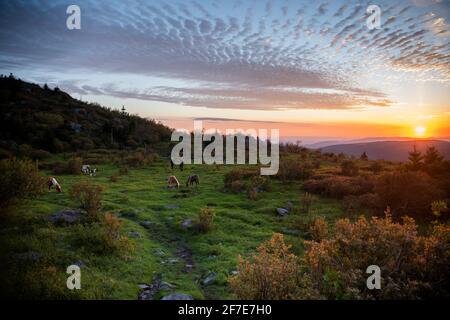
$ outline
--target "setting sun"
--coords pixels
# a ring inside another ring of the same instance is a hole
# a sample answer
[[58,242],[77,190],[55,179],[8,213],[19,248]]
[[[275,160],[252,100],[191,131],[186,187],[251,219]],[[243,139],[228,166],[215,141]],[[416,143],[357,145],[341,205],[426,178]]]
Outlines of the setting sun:
[[422,126],[417,126],[415,129],[415,134],[418,136],[423,136],[426,131],[426,128]]

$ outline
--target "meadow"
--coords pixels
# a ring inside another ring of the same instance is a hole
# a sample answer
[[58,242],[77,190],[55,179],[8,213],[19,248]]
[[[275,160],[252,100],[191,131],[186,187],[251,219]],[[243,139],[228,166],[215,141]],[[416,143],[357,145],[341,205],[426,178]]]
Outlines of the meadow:
[[[297,241],[301,234],[293,226],[302,215],[278,216],[276,207],[286,207],[289,201],[295,206],[299,205],[301,182],[283,183],[272,180],[272,191],[259,193],[257,200],[249,200],[245,193],[234,194],[224,189],[224,173],[239,166],[209,165],[186,165],[182,173],[177,166],[172,171],[167,160],[160,160],[150,165],[128,170],[127,174],[118,174],[119,167],[113,164],[98,165],[98,174],[94,177],[83,175],[61,175],[56,176],[64,191],[58,194],[53,190],[31,200],[27,200],[15,210],[13,227],[2,231],[1,242],[9,245],[3,249],[13,252],[39,252],[45,254],[40,260],[50,260],[60,280],[66,277],[65,268],[76,261],[82,261],[82,289],[78,294],[85,298],[136,299],[141,291],[138,284],[150,284],[155,276],[174,286],[159,292],[157,298],[171,291],[190,294],[197,299],[221,299],[234,298],[227,284],[227,279],[236,269],[237,255],[247,255],[255,250],[260,243],[268,239],[273,232],[286,233],[286,241],[293,244],[293,251],[299,253],[303,250],[301,241]],[[74,246],[71,242],[73,226],[55,226],[47,220],[48,216],[59,210],[77,207],[68,195],[68,189],[77,182],[86,179],[104,187],[102,211],[116,213],[124,223],[123,233],[135,242],[135,251],[127,258],[106,254],[94,254],[84,247]],[[212,230],[207,233],[197,232],[194,227],[183,228],[182,223],[189,218],[195,223],[200,209],[205,207],[213,208],[216,214]],[[319,216],[332,220],[341,216],[341,204],[332,198],[313,202],[310,215]],[[181,183],[180,189],[167,189],[167,176],[175,174]],[[184,183],[191,172],[200,175],[199,186],[186,187]],[[210,285],[202,285],[202,280],[212,272],[218,274]],[[117,175],[117,183],[110,180],[111,175]],[[65,283],[61,280],[61,292],[65,292]],[[70,297],[72,293],[68,292],[60,298]],[[48,176],[53,174],[49,171],[45,171]]]
[[[439,297],[446,293],[449,230],[447,225],[448,211],[443,191],[448,179],[432,179],[421,170],[439,167],[422,164],[419,171],[414,171],[414,156],[411,164],[349,158],[343,155],[324,154],[296,146],[283,146],[279,175],[262,179],[257,166],[231,165],[185,165],[183,171],[177,166],[171,170],[169,159],[152,154],[103,151],[53,155],[39,162],[16,160],[2,160],[2,178],[12,184],[22,180],[42,187],[42,177],[56,177],[62,188],[62,194],[53,190],[29,194],[13,204],[2,206],[0,238],[2,296],[31,299],[159,299],[173,293],[185,294],[195,299],[283,299],[314,298],[343,299]],[[380,296],[365,287],[364,269],[375,262],[396,276],[385,281],[393,290],[383,291]],[[66,267],[76,264],[81,268],[81,290],[69,290],[66,286]],[[94,212],[80,210],[80,200],[73,194],[78,187],[85,202],[90,189],[99,200]],[[73,223],[54,221],[53,216],[62,210],[78,210],[81,219]],[[81,163],[88,163],[97,168],[96,176],[81,174]],[[179,189],[167,188],[167,178],[174,174],[182,184]],[[185,186],[190,174],[198,174],[200,185]],[[18,171],[29,172],[30,177],[14,178]],[[418,220],[404,220],[404,215],[413,215]],[[408,267],[405,272],[397,268],[400,262]],[[433,283],[439,290],[430,292]],[[239,258],[250,259],[248,264]]]

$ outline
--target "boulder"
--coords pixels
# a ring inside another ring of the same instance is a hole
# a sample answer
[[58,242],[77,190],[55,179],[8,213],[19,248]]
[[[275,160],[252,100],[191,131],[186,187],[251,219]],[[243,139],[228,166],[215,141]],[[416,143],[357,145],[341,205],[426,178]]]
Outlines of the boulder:
[[74,224],[78,222],[82,217],[84,213],[80,210],[76,210],[64,209],[52,214],[48,218],[48,220],[54,223],[61,223]]
[[276,210],[278,214],[278,215],[283,216],[287,215],[288,214],[288,210],[284,208],[276,208]]
[[147,229],[149,228],[152,222],[147,220],[140,222],[140,225]]
[[212,284],[215,280],[217,276],[217,273],[215,272],[211,272],[206,278],[201,281],[202,285],[208,285]]
[[129,233],[128,231],[128,236],[134,238],[140,238],[141,236],[139,232],[135,231],[130,231]]
[[194,300],[194,298],[190,295],[187,294],[174,292],[161,298],[161,300]]
[[187,229],[191,227],[193,223],[192,219],[187,219],[183,221],[181,225],[181,226],[183,229]]

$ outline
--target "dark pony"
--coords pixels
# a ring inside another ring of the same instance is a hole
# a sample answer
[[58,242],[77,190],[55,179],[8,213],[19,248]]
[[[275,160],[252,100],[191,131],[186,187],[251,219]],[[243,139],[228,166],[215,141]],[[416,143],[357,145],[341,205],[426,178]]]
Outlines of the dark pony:
[[187,180],[186,185],[187,186],[191,186],[195,183],[197,186],[199,183],[199,179],[198,175],[190,175]]

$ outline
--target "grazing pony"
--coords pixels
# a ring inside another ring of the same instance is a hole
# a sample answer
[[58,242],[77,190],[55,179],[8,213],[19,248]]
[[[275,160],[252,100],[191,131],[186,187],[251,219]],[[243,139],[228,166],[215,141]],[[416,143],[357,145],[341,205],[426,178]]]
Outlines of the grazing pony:
[[83,165],[82,168],[82,173],[85,174],[89,174],[91,176],[96,176],[97,170],[97,168],[91,168],[90,165]]
[[169,176],[167,183],[168,181],[168,188],[170,188],[174,187],[178,188],[180,187],[180,183],[179,182],[175,176]]
[[62,191],[61,187],[57,181],[54,177],[50,177],[48,181],[47,182],[48,189],[50,192],[50,190],[54,185],[56,190],[59,193],[63,192]]
[[195,183],[197,186],[199,183],[199,179],[198,175],[190,175],[187,180],[186,185],[186,186],[190,185],[191,186]]

